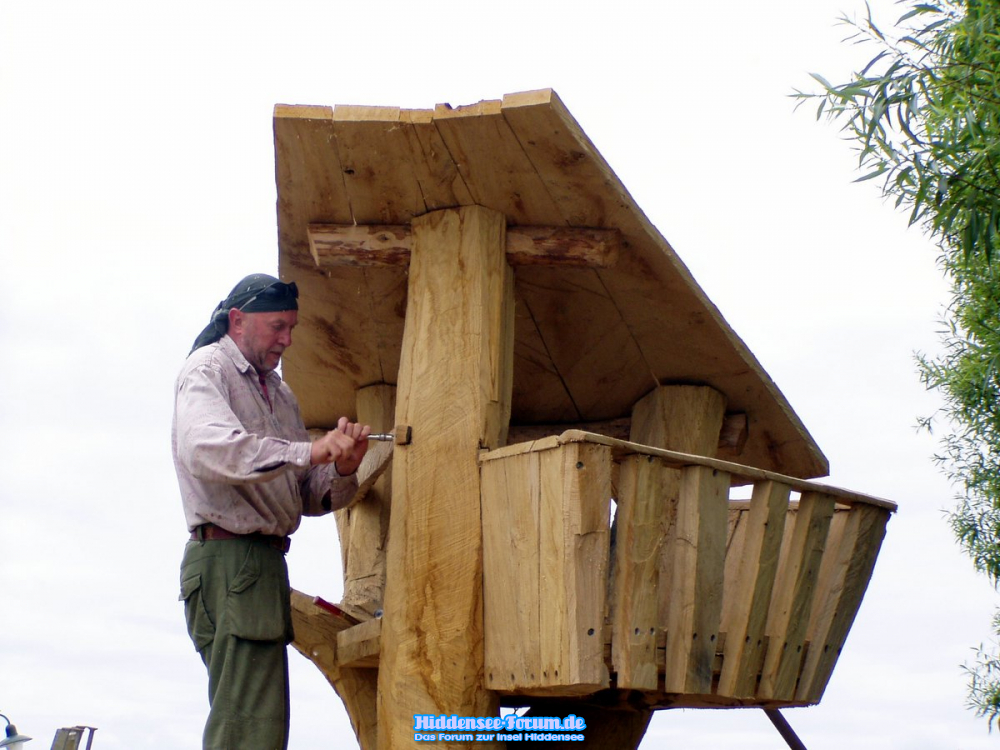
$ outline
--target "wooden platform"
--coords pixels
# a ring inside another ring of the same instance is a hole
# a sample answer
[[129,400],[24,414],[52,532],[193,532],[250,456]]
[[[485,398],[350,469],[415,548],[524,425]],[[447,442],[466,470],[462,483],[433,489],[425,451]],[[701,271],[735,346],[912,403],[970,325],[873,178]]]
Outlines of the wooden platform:
[[[645,708],[810,706],[820,701],[866,590],[894,502],[723,461],[657,449],[579,431],[570,432],[493,451],[482,455],[484,551],[485,684],[510,705],[526,705],[542,698],[575,698],[585,701],[617,692]],[[316,636],[303,635],[300,650],[318,663],[325,657],[332,669],[370,669],[378,666],[380,620],[351,625],[300,597],[295,600],[296,632],[315,633],[320,621],[337,648],[322,654],[315,647]],[[672,501],[657,492],[658,474],[681,471],[681,494]],[[611,498],[617,501],[616,541],[611,544]],[[730,500],[731,492],[751,498]]]
[[[483,456],[484,577],[487,686],[504,694],[542,696],[586,695],[610,688],[642,692],[647,707],[808,705],[819,702],[863,597],[894,503],[726,462],[661,450],[573,430],[559,436],[496,450]],[[680,471],[680,495],[672,497],[661,490],[667,473]],[[731,487],[752,483],[750,501],[731,501]],[[612,496],[617,499],[616,540],[611,544],[609,515]]]

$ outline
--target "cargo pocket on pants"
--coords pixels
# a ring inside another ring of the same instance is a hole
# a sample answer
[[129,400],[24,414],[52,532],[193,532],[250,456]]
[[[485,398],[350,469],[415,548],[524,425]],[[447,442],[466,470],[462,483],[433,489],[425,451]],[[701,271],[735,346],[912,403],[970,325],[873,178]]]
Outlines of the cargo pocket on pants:
[[215,633],[215,625],[209,615],[202,596],[202,582],[200,573],[181,581],[181,591],[179,600],[184,602],[188,632],[196,648],[200,652],[213,641]]
[[226,600],[226,609],[230,633],[246,640],[285,642],[291,641],[291,617],[289,600],[290,594],[284,559],[278,552],[254,543],[249,549],[243,565],[231,583]]

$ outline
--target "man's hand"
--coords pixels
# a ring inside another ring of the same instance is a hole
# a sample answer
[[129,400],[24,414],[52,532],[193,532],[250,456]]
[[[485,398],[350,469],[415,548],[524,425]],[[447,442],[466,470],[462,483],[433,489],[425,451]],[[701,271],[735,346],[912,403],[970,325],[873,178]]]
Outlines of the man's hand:
[[337,428],[311,444],[311,465],[335,463],[338,474],[344,476],[352,474],[356,471],[368,448],[367,438],[371,431],[370,426],[349,422],[346,417],[340,417]]

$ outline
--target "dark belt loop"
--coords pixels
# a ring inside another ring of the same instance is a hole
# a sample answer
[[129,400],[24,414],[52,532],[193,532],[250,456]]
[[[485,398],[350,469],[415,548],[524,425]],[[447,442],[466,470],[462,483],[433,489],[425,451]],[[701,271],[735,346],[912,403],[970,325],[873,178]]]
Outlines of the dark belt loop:
[[194,532],[195,538],[202,546],[205,542],[205,525],[200,525],[195,528]]

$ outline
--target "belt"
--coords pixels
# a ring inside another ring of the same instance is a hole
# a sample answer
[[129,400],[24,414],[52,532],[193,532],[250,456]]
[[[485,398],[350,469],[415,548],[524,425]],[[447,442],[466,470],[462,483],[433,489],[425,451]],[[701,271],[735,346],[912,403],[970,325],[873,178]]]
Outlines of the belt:
[[190,539],[198,541],[208,541],[242,539],[263,543],[283,553],[287,553],[290,547],[290,539],[285,536],[266,535],[261,533],[241,534],[236,534],[213,524],[204,524],[197,527],[191,533]]

